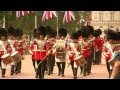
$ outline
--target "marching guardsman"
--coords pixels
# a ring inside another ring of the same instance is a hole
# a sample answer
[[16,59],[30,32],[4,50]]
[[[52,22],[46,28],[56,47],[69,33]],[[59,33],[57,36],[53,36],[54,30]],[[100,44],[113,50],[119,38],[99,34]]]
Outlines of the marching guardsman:
[[38,74],[39,78],[38,76],[39,79],[44,79],[45,70],[47,62],[46,58],[47,56],[47,49],[46,40],[44,39],[46,35],[46,28],[44,26],[40,26],[37,30],[36,32],[38,37],[37,41],[36,39],[37,43],[37,48],[38,49],[34,50],[36,55],[35,56],[35,60],[37,63],[38,70]]
[[29,44],[30,40],[29,35],[25,35],[27,34],[23,35],[22,39],[23,41],[24,46],[23,44],[24,48],[23,46],[24,49],[24,53],[25,55],[28,54],[28,50],[29,46],[30,42]]
[[91,72],[92,64],[95,58],[95,54],[94,41],[94,36],[93,38],[94,31],[94,27],[90,25],[85,26],[89,28],[90,37],[89,35],[89,41],[91,44],[91,54],[88,68],[89,74],[91,74]]
[[[98,29],[99,34],[99,38],[101,42],[101,47],[103,50],[103,45],[105,42],[104,36],[102,34],[102,30],[100,29]],[[100,62],[101,64],[102,55],[102,51],[101,49],[100,58]]]
[[17,60],[19,61],[15,63],[15,74],[20,73],[21,73],[21,71],[22,61],[21,61],[23,58],[23,53],[24,55],[23,49],[24,51],[22,38],[23,34],[23,31],[19,28],[18,28],[15,30],[16,32],[15,36],[16,40],[16,45],[15,43],[16,47],[15,45],[16,50],[16,52],[17,50],[20,55],[20,56],[21,57],[17,58],[21,60]]
[[90,67],[90,63],[91,57],[90,59],[91,55],[91,43],[89,41],[90,34],[89,31],[90,29],[88,27],[84,26],[81,28],[81,32],[82,40],[80,43],[80,51],[87,63],[84,65],[83,66],[83,76],[89,75],[90,74],[90,70],[89,72],[90,69],[89,70]]
[[38,37],[36,33],[37,29],[38,28],[34,29],[33,35],[33,39],[30,43],[29,50],[29,52],[32,56],[32,61],[34,69],[36,73],[35,77],[38,78],[38,70],[36,66],[37,63],[35,59],[36,56],[34,56],[38,54],[35,53],[35,49],[36,50],[38,45],[37,42]]
[[[8,41],[9,42],[12,48],[12,53],[10,54],[13,54],[16,50],[15,45],[16,47],[17,41],[15,38],[15,34],[16,34],[15,28],[11,27],[9,27],[8,30],[8,38],[9,36]],[[13,60],[11,64],[11,75],[15,74],[14,73],[15,65],[15,61]],[[13,58],[12,57],[12,59],[13,59]]]
[[113,52],[111,46],[108,41],[106,41],[103,46],[103,52],[102,50],[104,57],[105,55],[105,58],[107,69],[109,75],[109,79],[112,72],[112,69],[110,65],[109,61],[111,58]]
[[11,64],[12,60],[10,57],[10,55],[12,51],[12,49],[9,42],[7,40],[7,30],[4,28],[0,28],[0,54],[1,62],[1,66],[2,70],[1,68],[2,72],[2,77],[5,77],[6,69],[7,65],[10,64]]
[[56,33],[55,30],[54,30],[49,26],[47,26],[46,30],[47,28],[47,50],[49,53],[48,57],[47,58],[47,65],[48,75],[53,74],[53,72],[55,61],[55,55],[52,54],[54,43],[56,42],[55,37],[56,37]]
[[80,47],[78,39],[79,37],[79,33],[80,32],[76,31],[72,33],[71,37],[72,41],[67,45],[68,49],[67,47],[68,51],[68,53],[70,62],[72,69],[72,70],[74,77],[72,78],[77,79],[77,73],[78,67],[75,66],[75,60],[74,62],[75,58],[77,58],[80,54]]
[[102,50],[104,42],[100,36],[101,35],[101,31],[102,30],[98,29],[94,31],[94,35],[95,39],[94,41],[95,55],[95,59],[93,63],[96,64],[100,64],[101,63],[101,59],[102,55],[101,57],[102,51]]
[[67,35],[67,30],[64,28],[60,28],[58,32],[59,33],[59,37],[56,42],[54,46],[52,47],[54,48],[53,53],[55,53],[55,59],[58,69],[58,76],[60,76],[64,77],[64,74],[66,62],[66,48],[67,46],[65,38]]
[[110,60],[108,61],[112,67],[112,69],[113,69],[111,74],[110,79],[120,79],[120,67],[119,69],[120,65],[120,44],[119,40],[120,42],[119,32],[115,32],[114,30],[108,30],[107,33],[107,40],[111,46],[112,51],[111,49],[112,53],[113,52]]

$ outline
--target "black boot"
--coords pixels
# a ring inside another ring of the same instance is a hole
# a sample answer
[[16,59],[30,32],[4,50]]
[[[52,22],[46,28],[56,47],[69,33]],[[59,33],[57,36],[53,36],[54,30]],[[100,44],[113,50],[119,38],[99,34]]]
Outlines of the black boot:
[[15,74],[14,73],[14,65],[12,65],[11,68],[11,75]]
[[18,73],[21,73],[21,69],[22,63],[21,61],[19,62]]
[[50,75],[51,74],[50,70],[48,70],[48,74],[46,75]]
[[77,76],[74,76],[73,79],[77,79]]
[[2,69],[2,77],[6,77],[5,76],[6,69]]
[[38,78],[38,74],[39,76],[38,72],[38,68],[35,69],[36,75],[35,77]]

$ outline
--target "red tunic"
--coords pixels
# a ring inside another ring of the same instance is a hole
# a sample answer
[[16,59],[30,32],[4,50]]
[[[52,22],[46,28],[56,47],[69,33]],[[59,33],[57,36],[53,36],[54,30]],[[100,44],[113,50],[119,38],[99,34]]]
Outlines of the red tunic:
[[31,43],[29,47],[29,50],[32,51],[33,55],[32,53],[32,59],[36,60],[35,59],[35,53],[34,49],[35,51],[38,47],[38,45],[36,41],[35,42],[35,38]]
[[24,50],[23,47],[23,42],[23,41],[21,40],[17,41],[14,45],[16,46],[14,46],[18,52],[19,52],[22,56],[24,52],[22,51]]
[[51,39],[48,39],[46,43],[46,47],[47,51],[50,51],[50,54],[54,56],[56,54],[53,54],[53,49],[52,49],[54,45],[55,41],[55,39],[53,38],[49,38]]
[[44,41],[38,40],[37,41],[33,41],[33,42],[30,47],[30,48],[33,53],[32,58],[35,60],[45,60],[46,58],[46,54],[47,52],[46,51],[47,47],[45,39]]
[[90,42],[86,41],[88,42],[83,42],[82,40],[81,45],[81,50],[80,50],[84,58],[86,58],[90,56],[91,54],[91,46]]
[[[76,55],[75,51],[74,51],[72,46],[70,45],[72,44],[67,44],[67,51],[68,51],[73,55],[70,56],[69,54],[69,60],[74,61],[76,57]],[[77,49],[75,50],[78,51],[79,54],[80,50],[79,43],[76,43],[76,46],[73,48]],[[75,44],[74,42],[73,44]],[[72,43],[72,42],[71,41],[71,43]]]
[[105,60],[108,61],[111,59],[112,54],[111,54],[109,49],[111,48],[107,47],[106,43],[103,48],[103,52],[108,56],[105,56]]
[[1,44],[0,47],[0,59],[1,57],[4,53],[2,46]]
[[108,49],[106,48],[105,47],[105,51],[108,56],[106,57],[105,58],[106,61],[109,61],[111,59],[111,55],[112,54],[108,53]]
[[103,47],[104,41],[101,37],[97,37],[99,38],[95,38],[94,42],[94,46],[96,51],[101,51]]

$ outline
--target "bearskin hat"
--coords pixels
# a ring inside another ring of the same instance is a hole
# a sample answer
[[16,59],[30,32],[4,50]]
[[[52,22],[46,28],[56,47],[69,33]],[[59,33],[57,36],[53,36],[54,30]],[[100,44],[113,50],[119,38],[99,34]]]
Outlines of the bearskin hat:
[[33,37],[36,38],[37,37],[37,33],[35,32],[37,32],[37,28],[36,27],[33,31]]
[[120,39],[120,31],[119,33],[119,41]]
[[67,35],[67,29],[63,28],[60,28],[58,32],[60,37],[62,36],[66,37]]
[[8,30],[8,35],[11,36],[9,35],[14,36],[16,35],[16,33],[15,28],[11,27],[9,27]]
[[102,34],[102,30],[101,29],[97,29],[99,33],[100,36]]
[[89,38],[89,37],[91,33],[90,32],[90,28],[86,26],[83,26],[81,29],[81,36],[84,38]]
[[111,40],[109,39],[114,40],[119,40],[119,33],[114,31],[114,30],[109,29],[107,32],[107,40]]
[[94,27],[89,25],[85,26],[89,28],[90,35],[91,33],[93,36],[94,31]]
[[46,28],[43,26],[39,26],[37,30],[36,31],[37,36],[42,35],[45,37],[46,35]]
[[76,31],[71,34],[71,39],[78,39],[80,35],[78,31]]
[[17,37],[22,37],[23,35],[23,30],[21,28],[17,28],[16,30],[15,28],[15,32],[14,36]]
[[93,35],[94,37],[98,37],[100,34],[99,30],[98,29],[94,31]]
[[7,37],[7,30],[4,28],[0,28],[0,40],[2,35],[3,36]]
[[55,30],[54,29],[51,33],[51,37],[55,38],[57,35],[57,31]]
[[52,27],[48,26],[46,28],[46,32],[47,36],[51,37],[52,35],[53,30]]

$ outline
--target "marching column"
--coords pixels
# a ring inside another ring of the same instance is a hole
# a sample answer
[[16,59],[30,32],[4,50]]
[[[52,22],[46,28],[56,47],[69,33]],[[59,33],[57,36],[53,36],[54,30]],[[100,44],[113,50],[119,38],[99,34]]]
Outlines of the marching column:
[[47,57],[47,53],[46,49],[47,51],[46,40],[44,39],[46,35],[46,28],[42,26],[41,26],[37,29],[37,33],[38,39],[36,40],[37,46],[37,50],[35,50],[35,55],[36,53],[35,58],[36,62],[37,60],[37,64],[38,70],[37,68],[39,79],[44,79],[45,70],[47,62],[46,57]]
[[83,76],[89,75],[90,72],[89,69],[90,62],[91,58],[90,60],[91,52],[91,43],[89,41],[90,31],[89,33],[89,28],[85,26],[84,25],[81,29],[82,42],[81,40],[80,44],[81,50],[80,48],[81,53],[85,59],[87,63],[84,65],[83,66]]
[[37,56],[35,49],[36,51],[38,46],[37,41],[38,37],[36,33],[36,30],[38,29],[34,29],[34,31],[33,35],[34,39],[30,42],[29,51],[29,52],[32,56],[32,61],[33,67],[36,73],[35,77],[38,78],[38,68],[36,67],[37,61],[36,63],[35,57],[37,57],[36,54]]
[[13,46],[17,49],[15,50],[18,51],[19,57],[16,58],[18,59],[15,63],[15,73],[18,74],[16,73],[21,73],[22,61],[24,57],[23,56],[24,52],[23,54],[24,47],[23,49],[23,39],[22,41],[23,31],[19,28],[17,28],[16,31],[15,37],[17,41],[17,42],[16,46]]
[[[60,28],[58,32],[59,34],[59,39],[58,39],[53,47],[54,47],[53,52],[54,54],[55,52],[55,59],[58,69],[58,76],[62,75],[60,76],[64,77],[64,74],[66,62],[66,48],[67,46],[65,38],[67,34],[67,30],[64,28]],[[61,67],[61,65],[62,65],[62,66]]]
[[10,65],[12,61],[10,57],[10,52],[11,54],[12,48],[11,49],[10,44],[7,40],[7,30],[3,28],[1,28],[0,31],[0,53],[1,63],[2,77],[5,77],[6,69],[6,68],[9,63]]
[[80,55],[80,47],[78,39],[80,35],[78,31],[76,31],[72,33],[71,37],[72,41],[68,44],[67,45],[68,53],[70,62],[68,63],[72,65],[71,66],[74,78],[73,76],[73,78],[76,79],[77,79],[77,76],[78,66],[76,67],[75,65],[76,61],[75,63],[75,58],[79,57]]
[[[15,44],[17,44],[15,37],[15,35],[16,33],[14,28],[13,27],[9,27],[8,32],[9,39],[8,40],[10,44],[10,45],[12,48],[12,53],[10,54],[14,54],[15,50],[16,52]],[[14,58],[12,58],[11,69],[11,75],[15,74],[14,73],[15,66],[15,62]]]
[[53,74],[53,72],[55,61],[55,57],[52,53],[54,44],[56,41],[55,39],[56,35],[55,30],[54,30],[49,26],[47,26],[47,50],[49,53],[47,60],[47,65],[48,75]]

